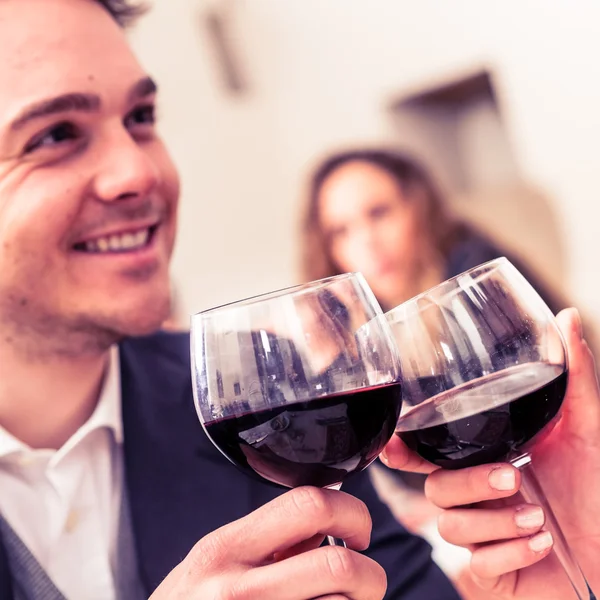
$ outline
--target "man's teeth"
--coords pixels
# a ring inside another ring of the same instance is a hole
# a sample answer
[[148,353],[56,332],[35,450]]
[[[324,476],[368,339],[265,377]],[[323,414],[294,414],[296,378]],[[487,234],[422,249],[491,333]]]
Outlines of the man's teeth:
[[86,242],[85,247],[86,251],[99,253],[110,252],[118,252],[137,249],[143,247],[148,243],[150,235],[150,229],[148,228],[135,233],[127,233],[102,237]]

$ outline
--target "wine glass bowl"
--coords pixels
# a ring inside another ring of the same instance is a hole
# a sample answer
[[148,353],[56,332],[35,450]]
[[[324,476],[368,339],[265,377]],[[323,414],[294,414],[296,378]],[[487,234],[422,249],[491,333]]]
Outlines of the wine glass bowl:
[[506,259],[498,259],[452,279],[390,311],[387,317],[401,352],[404,393],[403,411],[396,431],[406,444],[429,461],[444,468],[453,469],[514,458],[529,451],[541,434],[548,431],[557,420],[566,389],[568,370],[567,357],[562,337],[551,312],[526,280]]
[[199,418],[210,439],[229,460],[247,473],[285,487],[307,486],[336,487],[351,474],[361,471],[373,461],[393,434],[401,404],[398,352],[387,323],[371,291],[360,274],[347,274],[244,300],[192,316],[192,354],[195,401]]

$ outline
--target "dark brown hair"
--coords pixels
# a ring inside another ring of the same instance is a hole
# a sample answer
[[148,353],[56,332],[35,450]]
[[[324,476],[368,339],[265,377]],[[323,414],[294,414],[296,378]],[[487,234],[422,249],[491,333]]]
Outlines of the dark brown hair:
[[322,161],[314,170],[309,182],[308,191],[301,232],[301,274],[304,280],[313,280],[338,274],[339,270],[332,259],[326,234],[322,228],[319,217],[319,206],[321,189],[328,178],[338,169],[351,162],[365,162],[379,168],[391,176],[396,182],[406,200],[414,204],[420,241],[422,248],[420,253],[423,260],[430,263],[441,261],[449,249],[461,235],[464,225],[452,217],[438,188],[428,173],[416,160],[402,153],[385,149],[366,149],[364,150],[349,150],[333,154]]
[[139,2],[128,0],[93,0],[104,8],[121,27],[126,27],[132,24],[136,19],[147,11],[147,6]]

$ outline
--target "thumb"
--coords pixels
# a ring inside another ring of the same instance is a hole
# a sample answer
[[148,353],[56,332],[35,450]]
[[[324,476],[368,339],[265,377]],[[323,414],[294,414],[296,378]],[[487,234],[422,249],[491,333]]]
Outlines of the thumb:
[[574,433],[580,436],[584,436],[591,430],[596,431],[600,425],[600,395],[595,364],[592,352],[582,336],[582,326],[579,312],[573,307],[560,312],[557,316],[558,325],[566,341],[569,363],[569,379],[563,409],[563,422],[560,427],[566,427]]
[[390,440],[380,455],[381,461],[388,467],[394,469],[410,472],[423,473],[428,474],[435,470],[436,467],[409,449],[396,434]]

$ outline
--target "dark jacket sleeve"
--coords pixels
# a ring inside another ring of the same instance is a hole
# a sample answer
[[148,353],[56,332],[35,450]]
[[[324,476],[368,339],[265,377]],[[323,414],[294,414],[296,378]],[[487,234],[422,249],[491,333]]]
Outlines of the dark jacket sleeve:
[[373,521],[372,537],[370,547],[365,553],[385,569],[388,580],[388,589],[385,600],[461,600],[449,581],[431,558],[431,548],[426,541],[406,531],[395,519],[388,508],[379,498],[370,480],[368,470],[357,475],[344,484],[342,489],[360,499],[367,505]]

